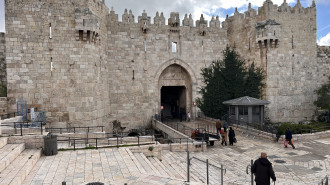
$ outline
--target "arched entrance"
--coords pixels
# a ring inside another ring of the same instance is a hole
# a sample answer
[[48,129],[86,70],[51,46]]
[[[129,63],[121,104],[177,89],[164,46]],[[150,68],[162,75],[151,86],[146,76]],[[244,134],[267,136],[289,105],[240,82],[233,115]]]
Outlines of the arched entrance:
[[186,69],[185,69],[180,65],[176,64],[172,64],[165,68],[159,77],[158,86],[160,94],[160,104],[163,108],[162,113],[161,112],[163,118],[172,119],[183,117],[187,112],[191,112],[192,92],[192,85],[191,78],[189,74]]

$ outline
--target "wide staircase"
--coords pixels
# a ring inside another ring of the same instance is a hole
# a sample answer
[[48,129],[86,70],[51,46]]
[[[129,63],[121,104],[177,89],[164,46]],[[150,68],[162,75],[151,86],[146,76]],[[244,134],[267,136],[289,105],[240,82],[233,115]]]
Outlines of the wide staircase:
[[21,184],[30,172],[40,157],[41,155],[41,149],[25,149],[25,144],[7,144],[8,138],[6,137],[0,137],[0,185],[17,185]]
[[[102,182],[106,184],[131,184],[147,182],[149,184],[184,184],[187,180],[187,152],[173,152],[165,150],[162,151],[161,160],[155,156],[149,157],[139,152],[133,152],[128,148],[105,148],[96,150],[61,151],[55,156],[42,156],[23,183],[24,184],[60,184],[65,181],[68,184],[85,184],[93,182]],[[221,164],[231,157],[225,154],[216,153],[211,151],[206,153],[200,152],[190,152],[191,159],[190,174],[190,184],[207,184],[206,158],[209,164],[209,184],[220,184],[221,180]],[[235,184],[249,184],[249,177],[245,172],[246,164],[249,164],[249,160],[244,163],[238,162],[234,165],[232,160],[230,164],[225,164],[226,172],[223,170],[224,175],[223,180],[226,184],[230,183]],[[242,166],[240,169],[230,169],[230,166]]]

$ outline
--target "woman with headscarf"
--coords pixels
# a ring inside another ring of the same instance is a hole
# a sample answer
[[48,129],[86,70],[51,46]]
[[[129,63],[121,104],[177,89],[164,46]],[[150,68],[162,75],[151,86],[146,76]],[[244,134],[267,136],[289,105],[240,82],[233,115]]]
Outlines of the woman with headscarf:
[[233,145],[235,138],[235,133],[233,129],[232,128],[231,126],[228,134],[229,140],[229,145]]

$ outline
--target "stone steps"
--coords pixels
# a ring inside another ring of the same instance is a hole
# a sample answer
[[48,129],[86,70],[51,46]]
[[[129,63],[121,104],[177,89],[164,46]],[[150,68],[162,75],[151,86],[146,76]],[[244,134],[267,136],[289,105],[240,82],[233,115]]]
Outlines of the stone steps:
[[22,152],[6,169],[1,172],[0,177],[0,185],[21,185],[40,157],[41,155],[41,149],[27,149]]
[[152,164],[155,164],[153,165],[157,164],[158,168],[160,168],[160,170],[168,176],[172,178],[177,178],[181,179],[179,175],[178,178],[176,175],[172,173],[172,171],[168,168],[157,158],[152,158],[150,157],[147,159],[151,160]]
[[139,168],[137,166],[133,160],[130,155],[127,151],[127,149],[123,148],[119,148],[118,150],[123,159],[125,163],[128,168],[129,172],[131,175],[140,174]]
[[[187,163],[186,158],[182,157],[180,157],[174,153],[178,153],[176,152],[166,152],[165,150],[163,157],[164,160],[167,160],[167,164],[171,166],[171,167],[175,169],[175,171],[179,173],[184,179],[187,179]],[[190,174],[190,181],[201,182],[201,179],[196,176],[195,174],[191,173]],[[184,152],[180,152],[178,152],[183,154],[181,155],[187,154]]]
[[8,138],[6,137],[0,137],[0,149],[6,145],[8,140]]
[[[180,161],[182,162],[180,164],[183,169],[186,175],[187,173],[187,153],[185,152],[171,152],[170,154],[172,155],[173,159],[177,159],[175,160]],[[196,170],[196,167],[195,169],[190,166],[190,179],[192,179],[194,181],[206,183],[206,181],[204,177],[199,173],[196,171],[200,171],[200,170],[199,166]],[[190,157],[191,159],[191,156]]]
[[138,169],[140,173],[146,173],[145,169],[143,167],[140,163],[139,161],[135,156],[129,149],[130,148],[126,148],[126,151],[128,155],[129,155],[131,159],[134,163]]
[[23,144],[8,144],[6,145],[0,149],[0,172],[1,172],[7,168],[16,158],[16,157],[20,155],[21,152],[25,149],[25,145]]
[[135,158],[136,158],[143,167],[147,174],[151,174],[160,175],[160,174],[157,170],[150,162],[145,156],[143,153],[134,153]]

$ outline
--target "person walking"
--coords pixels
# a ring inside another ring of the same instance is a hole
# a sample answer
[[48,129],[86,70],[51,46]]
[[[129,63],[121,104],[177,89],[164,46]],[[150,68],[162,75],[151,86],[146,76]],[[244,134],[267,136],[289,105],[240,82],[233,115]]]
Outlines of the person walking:
[[229,145],[233,145],[235,138],[235,133],[233,129],[231,128],[233,127],[230,127],[228,135],[229,139]]
[[261,157],[255,161],[251,168],[251,172],[255,174],[255,179],[256,185],[270,185],[270,177],[274,182],[275,185],[276,177],[272,167],[272,163],[267,159],[267,153],[263,152],[261,153]]
[[190,112],[188,112],[187,116],[187,120],[189,123],[191,119],[191,115]]
[[222,141],[221,145],[225,144],[226,147],[227,145],[227,140],[228,132],[223,128],[221,128],[221,133],[220,131],[221,135]]
[[224,129],[226,133],[228,128],[228,123],[224,120],[223,125],[223,127]]
[[[294,144],[293,146],[292,137],[292,133],[289,128],[286,128],[285,137],[285,142],[290,144],[291,145],[294,150],[295,148]],[[287,145],[285,145],[285,148],[287,148]]]
[[220,134],[221,129],[222,125],[221,121],[220,120],[216,122],[217,135],[218,134]]

